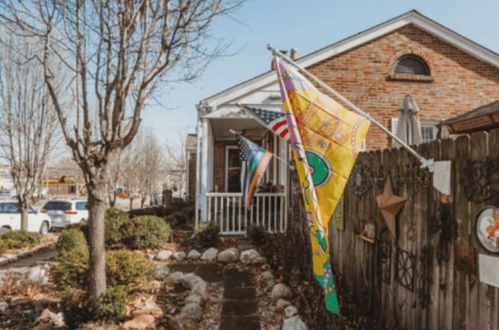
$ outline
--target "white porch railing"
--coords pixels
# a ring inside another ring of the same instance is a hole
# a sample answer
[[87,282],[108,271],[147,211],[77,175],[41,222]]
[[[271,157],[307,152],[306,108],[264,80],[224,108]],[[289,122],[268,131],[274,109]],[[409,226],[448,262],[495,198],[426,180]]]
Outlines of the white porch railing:
[[207,193],[207,221],[219,225],[221,234],[227,235],[242,234],[246,234],[246,228],[251,225],[261,225],[267,232],[274,233],[286,231],[287,225],[287,205],[285,193],[256,193],[253,198],[251,209],[246,209],[243,204],[241,193]]

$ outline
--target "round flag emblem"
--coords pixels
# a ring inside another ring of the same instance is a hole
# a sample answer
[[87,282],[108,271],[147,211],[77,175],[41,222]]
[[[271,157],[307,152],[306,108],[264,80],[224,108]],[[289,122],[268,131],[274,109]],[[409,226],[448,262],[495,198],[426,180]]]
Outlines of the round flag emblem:
[[331,175],[332,170],[330,165],[328,161],[321,155],[316,152],[308,150],[306,153],[308,163],[311,170],[312,178],[314,186],[320,186],[326,183],[329,179]]

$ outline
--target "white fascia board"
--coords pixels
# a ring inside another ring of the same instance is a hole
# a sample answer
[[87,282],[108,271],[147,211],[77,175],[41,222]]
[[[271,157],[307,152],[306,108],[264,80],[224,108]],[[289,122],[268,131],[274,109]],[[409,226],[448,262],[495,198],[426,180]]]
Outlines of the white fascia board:
[[442,40],[450,44],[474,57],[498,68],[499,68],[499,55],[486,48],[483,47],[457,33],[435,22],[420,16],[416,16],[412,19],[412,23],[420,28]]

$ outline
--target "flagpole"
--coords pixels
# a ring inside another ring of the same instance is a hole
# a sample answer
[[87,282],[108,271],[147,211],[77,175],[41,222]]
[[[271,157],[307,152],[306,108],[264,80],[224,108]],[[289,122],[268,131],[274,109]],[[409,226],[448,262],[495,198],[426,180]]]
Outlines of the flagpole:
[[316,83],[323,88],[332,94],[352,109],[370,121],[377,126],[407,150],[421,162],[422,168],[427,167],[431,173],[433,171],[434,163],[434,159],[427,159],[420,155],[416,151],[367,113],[357,106],[350,101],[338,92],[323,82],[291,59],[269,44],[268,43],[267,47],[273,54],[278,56],[297,69],[307,76]]
[[[289,164],[289,162],[282,158],[278,156],[274,153],[271,153],[273,157],[274,157],[278,160],[282,162],[286,165],[291,168],[293,168],[292,165]],[[232,129],[229,129],[229,132],[233,134],[238,136],[241,135]]]

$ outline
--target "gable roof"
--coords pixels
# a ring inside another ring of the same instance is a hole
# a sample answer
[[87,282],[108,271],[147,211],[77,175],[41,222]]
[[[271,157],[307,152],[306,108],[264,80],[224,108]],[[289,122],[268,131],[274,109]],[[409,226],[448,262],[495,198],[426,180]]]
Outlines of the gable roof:
[[[375,39],[399,29],[407,25],[412,24],[480,60],[499,68],[499,54],[463,36],[414,10],[408,12],[344,39],[299,58],[296,62],[304,67],[309,67],[324,60],[350,50]],[[233,86],[200,101],[198,105],[198,109],[204,106],[211,108],[229,102],[256,90],[266,87],[276,82],[275,74],[272,70],[267,72]]]

